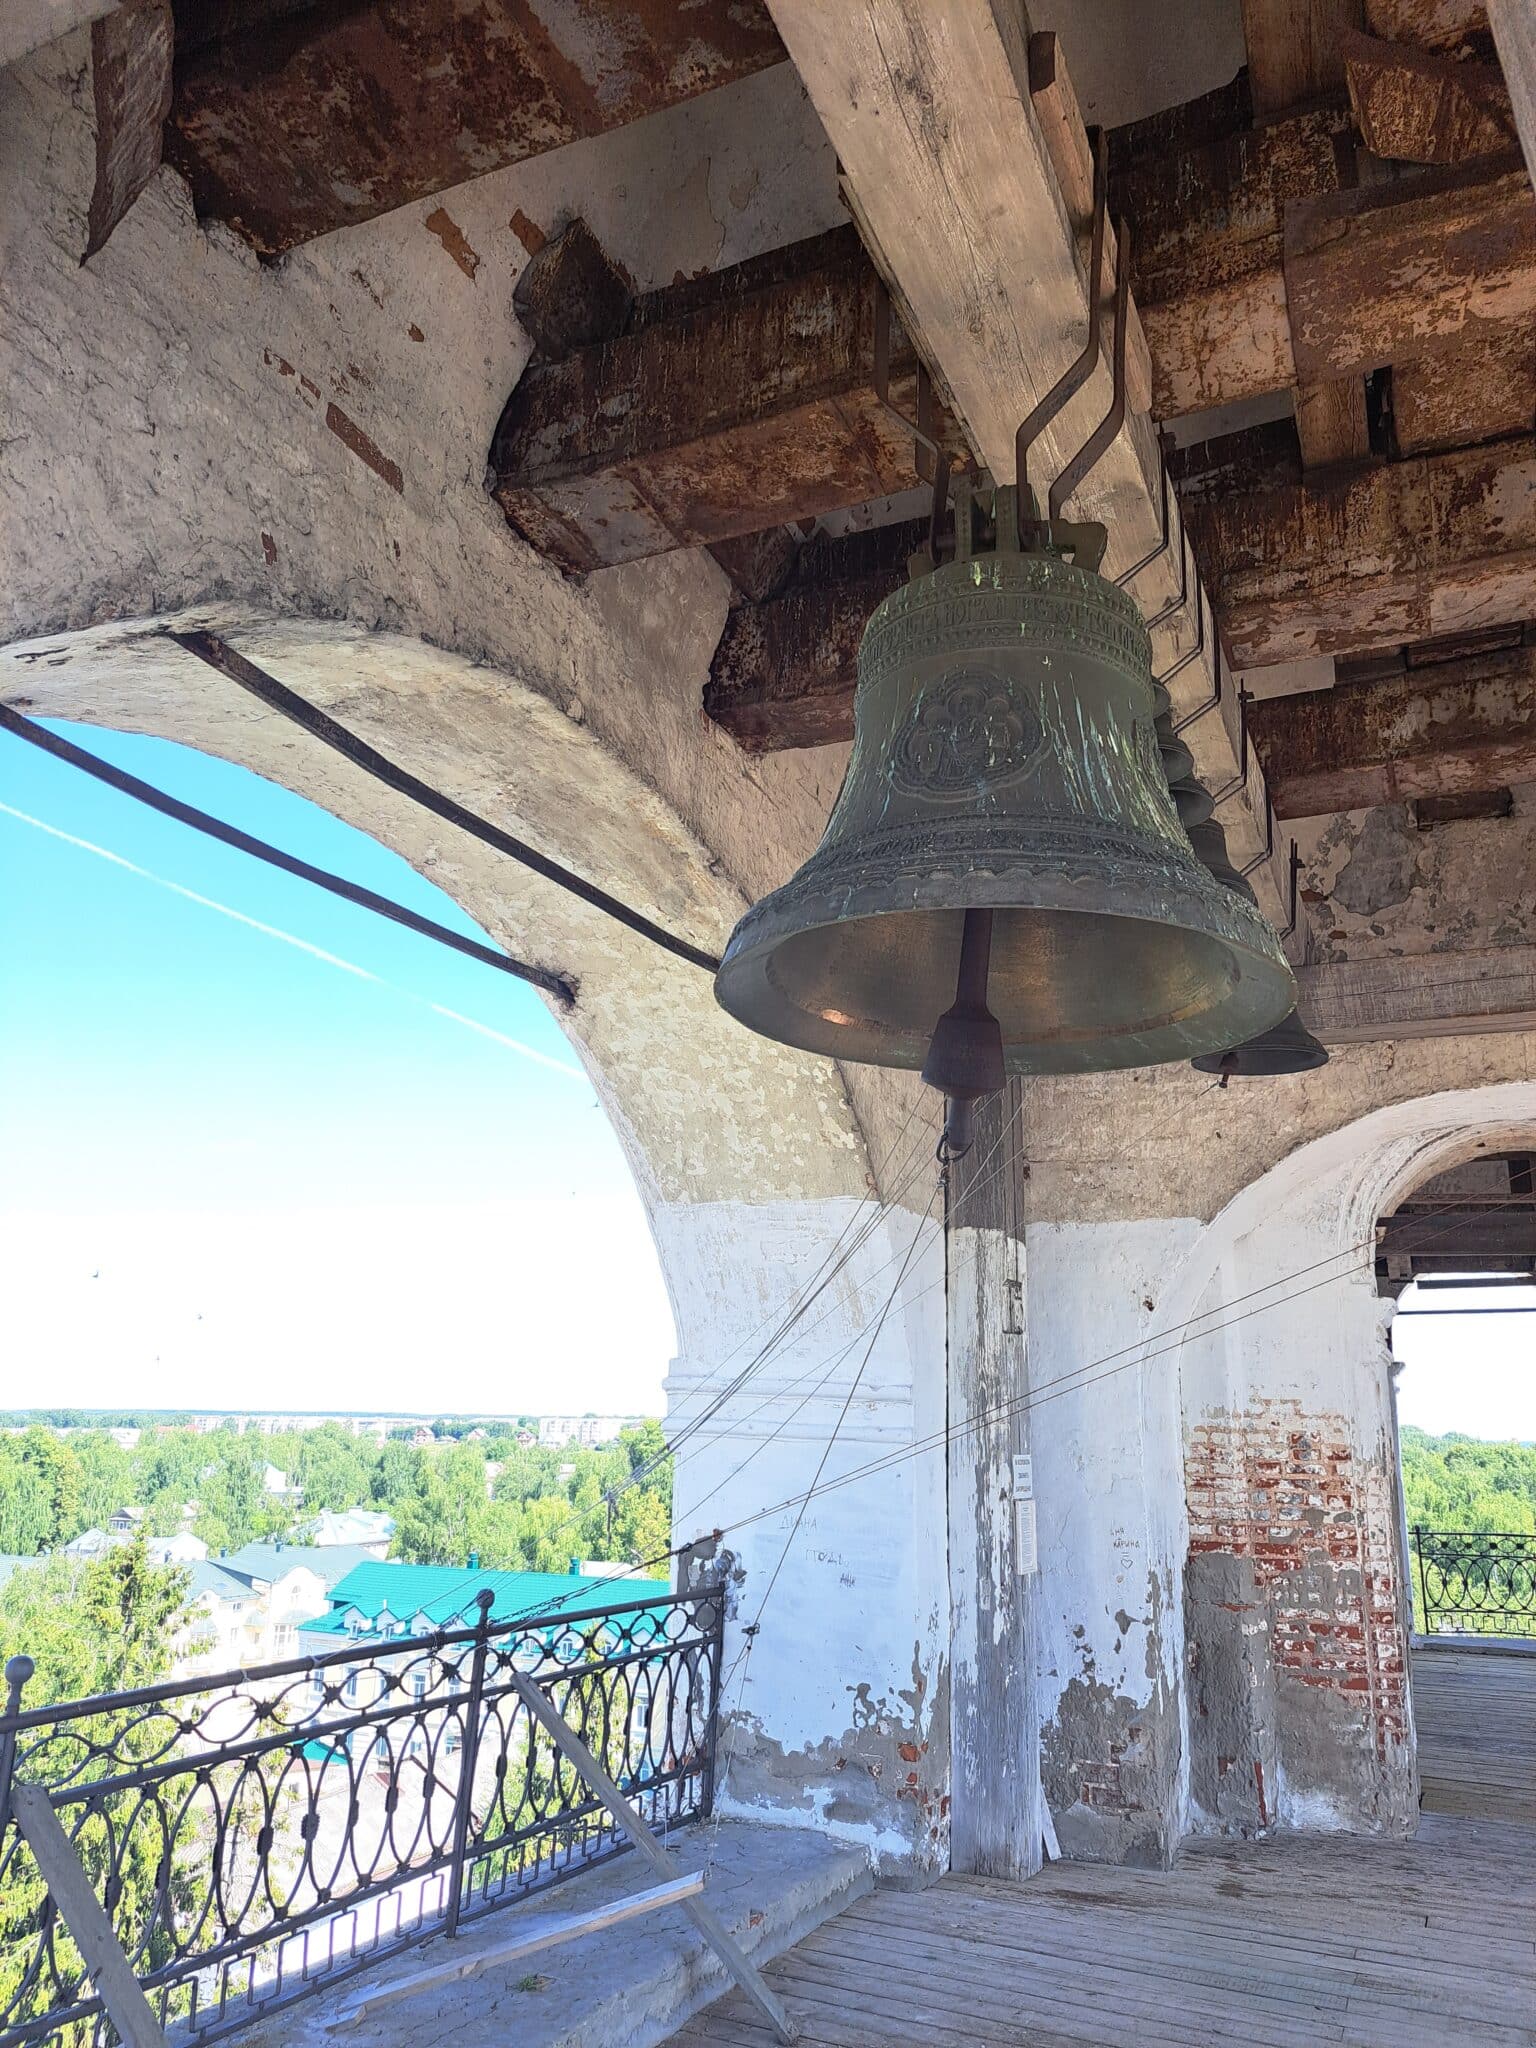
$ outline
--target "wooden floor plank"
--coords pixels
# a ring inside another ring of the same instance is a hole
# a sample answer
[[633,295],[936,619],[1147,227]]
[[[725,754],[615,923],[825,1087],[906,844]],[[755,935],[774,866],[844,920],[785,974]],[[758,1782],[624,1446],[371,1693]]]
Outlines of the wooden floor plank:
[[[798,2021],[809,2048],[1261,2048],[1536,2048],[1536,1827],[1429,1813],[1416,1839],[1308,1837],[1189,1844],[1170,1873],[1058,1864],[1024,1887],[990,1879],[947,1878],[924,1893],[884,1891],[865,1897],[767,1968],[768,1980]],[[734,1994],[698,2016],[675,2040],[689,2048],[766,2048],[769,2035]]]

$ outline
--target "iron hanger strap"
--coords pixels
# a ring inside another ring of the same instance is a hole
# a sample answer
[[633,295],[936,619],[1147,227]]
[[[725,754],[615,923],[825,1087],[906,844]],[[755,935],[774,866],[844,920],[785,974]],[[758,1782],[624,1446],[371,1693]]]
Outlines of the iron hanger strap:
[[718,958],[671,933],[614,896],[495,825],[379,753],[376,749],[210,632],[170,632],[167,637],[332,748],[379,781],[477,839],[518,862],[663,949],[712,974],[721,966]]

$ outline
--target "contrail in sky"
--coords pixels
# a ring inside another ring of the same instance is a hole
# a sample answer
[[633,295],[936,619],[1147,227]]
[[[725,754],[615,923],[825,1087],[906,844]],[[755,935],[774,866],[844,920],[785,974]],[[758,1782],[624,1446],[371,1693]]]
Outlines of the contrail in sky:
[[491,1027],[418,994],[313,943],[151,871],[114,852],[0,801],[0,812],[73,847],[80,849],[197,905],[205,907],[355,977],[388,990],[470,1030],[559,1075],[591,1085],[587,1074]]

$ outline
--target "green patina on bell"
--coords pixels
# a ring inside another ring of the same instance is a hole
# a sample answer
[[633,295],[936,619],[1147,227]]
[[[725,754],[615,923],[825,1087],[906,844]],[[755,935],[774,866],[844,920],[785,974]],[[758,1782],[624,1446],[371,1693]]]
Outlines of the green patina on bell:
[[933,1084],[972,1099],[1000,1084],[996,1035],[1007,1072],[1079,1072],[1161,1063],[1225,1050],[1279,1023],[1295,1003],[1294,982],[1274,931],[1251,900],[1220,885],[1195,857],[1176,811],[1158,749],[1148,635],[1132,599],[1068,555],[1072,542],[1018,549],[1011,492],[996,492],[1001,551],[973,552],[971,502],[957,507],[957,558],[892,593],[873,614],[860,646],[853,754],[820,846],[792,879],[749,911],[734,930],[715,983],[719,1002],[746,1025],[778,1041],[851,1061],[927,1070]]

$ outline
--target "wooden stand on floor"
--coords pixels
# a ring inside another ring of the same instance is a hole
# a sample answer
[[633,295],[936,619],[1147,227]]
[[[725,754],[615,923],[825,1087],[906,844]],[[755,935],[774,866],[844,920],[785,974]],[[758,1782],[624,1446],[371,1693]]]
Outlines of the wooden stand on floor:
[[684,1874],[635,1808],[534,1681],[515,1671],[511,1680],[526,1707],[609,1810],[662,1881],[650,1889],[585,1913],[550,1916],[521,1926],[503,1942],[397,1980],[362,1999],[345,2015],[347,2025],[402,1997],[470,1977],[487,1968],[602,1929],[633,1916],[681,1903],[734,1977],[786,2044],[797,2039],[797,2029],[754,1965],[702,1897],[703,1873]]

